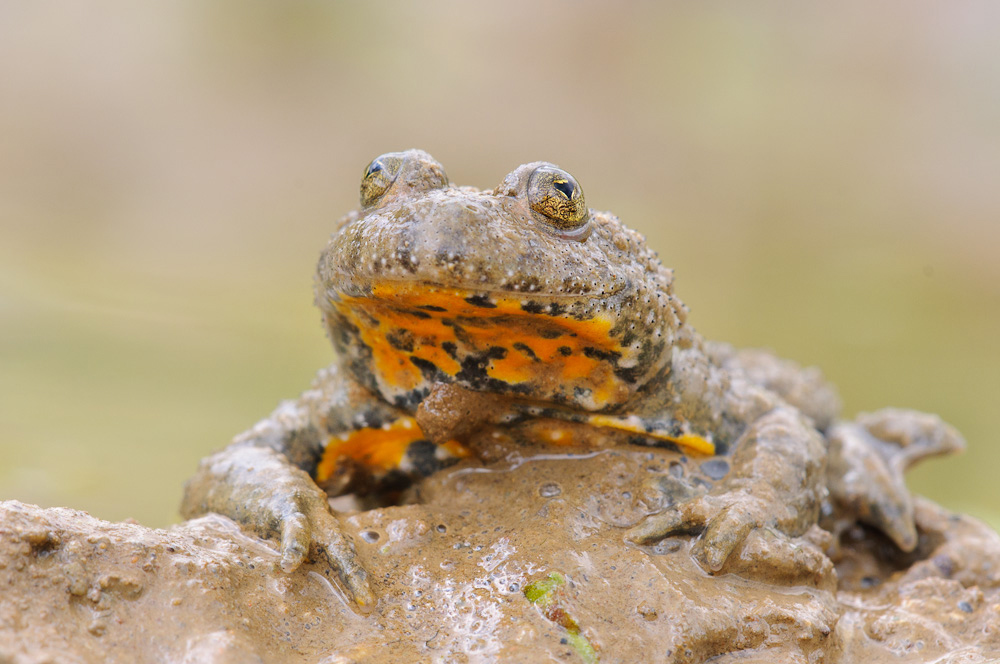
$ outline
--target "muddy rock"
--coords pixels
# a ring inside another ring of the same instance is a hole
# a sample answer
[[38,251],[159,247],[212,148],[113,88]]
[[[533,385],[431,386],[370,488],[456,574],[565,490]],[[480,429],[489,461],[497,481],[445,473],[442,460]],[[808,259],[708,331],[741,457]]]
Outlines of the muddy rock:
[[847,530],[837,542],[818,527],[791,541],[761,532],[748,539],[721,574],[707,575],[689,553],[695,537],[671,537],[653,546],[636,546],[623,537],[624,531],[656,507],[646,504],[644,488],[677,458],[667,451],[614,449],[587,453],[527,457],[489,466],[463,462],[427,480],[405,505],[341,514],[343,529],[353,538],[380,601],[366,616],[347,602],[336,575],[320,555],[290,575],[280,569],[276,544],[247,535],[225,517],[210,515],[161,531],[130,523],[109,523],[69,509],[43,509],[13,501],[0,503],[0,663],[178,662],[302,662],[330,664],[408,662],[705,662],[985,662],[1000,657],[1000,537],[983,525],[920,500],[915,504],[920,544],[904,555],[883,535],[863,525]]

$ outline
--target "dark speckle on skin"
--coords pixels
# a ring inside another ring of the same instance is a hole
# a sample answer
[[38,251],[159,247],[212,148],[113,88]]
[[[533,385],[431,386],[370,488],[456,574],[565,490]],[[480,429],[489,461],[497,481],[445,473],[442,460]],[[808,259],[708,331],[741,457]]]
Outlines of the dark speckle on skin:
[[413,261],[412,253],[404,246],[402,246],[397,249],[397,254],[399,258],[399,264],[407,271],[411,273],[415,272],[417,266]]

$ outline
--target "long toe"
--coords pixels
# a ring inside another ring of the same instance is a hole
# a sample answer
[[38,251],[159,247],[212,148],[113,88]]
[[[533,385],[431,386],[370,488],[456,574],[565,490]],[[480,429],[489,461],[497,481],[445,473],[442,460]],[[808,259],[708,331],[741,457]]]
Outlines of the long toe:
[[287,573],[295,571],[304,561],[308,555],[311,539],[306,520],[302,514],[296,514],[285,518],[282,526],[281,549],[281,568]]
[[695,554],[711,572],[716,572],[720,571],[732,553],[747,537],[756,524],[754,517],[742,510],[732,505],[727,507],[709,522],[708,526],[696,546]]
[[686,529],[686,524],[679,510],[671,508],[666,511],[649,516],[641,522],[627,531],[626,536],[629,540],[639,544],[648,544],[656,542],[670,535],[678,533]]

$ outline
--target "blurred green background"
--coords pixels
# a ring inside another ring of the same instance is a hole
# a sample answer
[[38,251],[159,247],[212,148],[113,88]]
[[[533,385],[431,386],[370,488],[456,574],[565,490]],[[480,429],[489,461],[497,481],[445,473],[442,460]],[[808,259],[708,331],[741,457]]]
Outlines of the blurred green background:
[[915,490],[1000,526],[998,407],[1000,376],[1000,4],[994,2],[694,3],[503,2],[346,3],[287,1],[137,3],[0,2],[0,498],[83,508],[97,516],[162,526],[175,521],[182,483],[203,456],[306,387],[316,369],[334,359],[311,302],[311,272],[335,220],[356,204],[360,172],[372,156],[418,146],[438,157],[456,183],[492,188],[519,163],[541,159],[557,162],[581,180],[591,207],[613,210],[644,234],[676,273],[677,289],[703,334],[819,365],[841,389],[847,414],[894,404],[939,413],[968,436],[966,455],[927,463],[909,476]]

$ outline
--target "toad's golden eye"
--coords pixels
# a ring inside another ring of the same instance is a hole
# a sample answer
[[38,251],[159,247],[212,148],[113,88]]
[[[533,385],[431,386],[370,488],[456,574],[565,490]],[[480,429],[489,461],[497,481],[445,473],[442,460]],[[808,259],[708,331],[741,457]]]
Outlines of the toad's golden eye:
[[570,174],[552,165],[541,165],[533,171],[528,182],[527,192],[528,202],[532,210],[544,216],[548,222],[563,231],[572,231],[584,225],[588,220],[589,216],[582,189]]
[[402,155],[398,153],[387,153],[376,158],[367,166],[363,174],[360,190],[361,203],[363,207],[371,206],[386,192],[393,183],[400,172],[403,161]]

